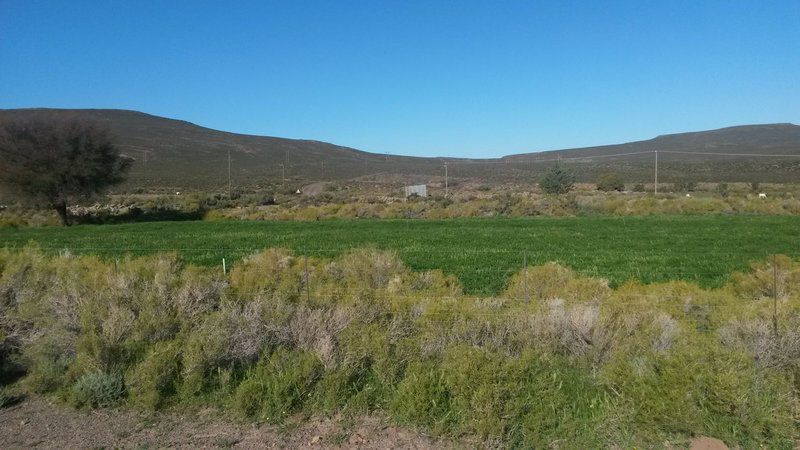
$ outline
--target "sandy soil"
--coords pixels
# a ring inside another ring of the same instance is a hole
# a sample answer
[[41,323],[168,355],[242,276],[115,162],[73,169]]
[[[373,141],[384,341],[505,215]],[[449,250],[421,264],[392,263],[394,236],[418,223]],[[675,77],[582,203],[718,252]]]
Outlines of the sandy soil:
[[427,437],[418,433],[390,426],[385,419],[377,417],[365,417],[350,421],[335,418],[307,420],[279,427],[238,422],[223,418],[217,413],[210,410],[188,413],[174,412],[147,414],[126,409],[111,409],[83,412],[50,401],[44,398],[30,398],[20,403],[0,410],[0,449],[27,448],[203,448],[363,448],[367,449],[406,448],[424,449],[431,448],[453,448],[452,442]]

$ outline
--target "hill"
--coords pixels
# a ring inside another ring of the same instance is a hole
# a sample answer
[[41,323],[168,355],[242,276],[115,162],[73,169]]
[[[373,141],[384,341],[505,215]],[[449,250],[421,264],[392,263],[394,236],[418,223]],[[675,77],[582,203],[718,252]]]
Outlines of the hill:
[[[235,185],[253,187],[280,184],[284,175],[290,181],[346,179],[377,172],[374,165],[380,162],[387,167],[385,156],[317,141],[236,134],[209,129],[184,121],[160,117],[134,111],[93,109],[85,110],[41,109],[20,109],[16,110],[0,110],[0,119],[46,119],[51,118],[87,120],[109,127],[122,152],[136,158],[127,184],[129,188],[144,187],[165,187],[177,189],[199,188],[219,189],[228,186],[228,153],[231,155],[231,171]],[[427,159],[393,156],[390,161],[408,174],[426,165]]]
[[622,144],[512,155],[496,159],[427,158],[377,154],[323,142],[237,134],[209,129],[184,121],[160,117],[134,111],[97,109],[72,110],[62,109],[0,109],[0,119],[45,119],[49,117],[72,118],[97,122],[110,128],[123,152],[137,159],[125,189],[225,189],[228,183],[228,153],[231,155],[231,172],[234,185],[254,189],[284,184],[292,186],[313,181],[357,178],[394,181],[398,183],[429,180],[443,176],[445,161],[452,179],[466,178],[489,182],[513,182],[534,180],[554,161],[559,159],[574,168],[580,180],[592,181],[601,173],[612,171],[621,172],[628,181],[651,181],[655,150],[659,151],[660,181],[798,181],[800,175],[800,126],[789,124],[747,125],[708,131],[663,135],[650,140]]

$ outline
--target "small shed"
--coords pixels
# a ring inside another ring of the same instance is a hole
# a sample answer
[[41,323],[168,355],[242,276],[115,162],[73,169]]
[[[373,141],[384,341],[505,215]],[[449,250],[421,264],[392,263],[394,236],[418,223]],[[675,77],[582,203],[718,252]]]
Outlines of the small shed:
[[404,187],[404,196],[409,197],[413,195],[416,195],[420,197],[427,197],[427,187],[424,183],[420,185],[413,185]]

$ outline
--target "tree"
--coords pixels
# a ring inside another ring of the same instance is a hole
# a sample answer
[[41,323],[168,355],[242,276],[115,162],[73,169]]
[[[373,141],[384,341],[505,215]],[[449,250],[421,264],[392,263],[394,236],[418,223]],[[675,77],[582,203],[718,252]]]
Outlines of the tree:
[[38,200],[44,200],[48,206],[57,212],[63,225],[69,225],[68,205],[78,199],[86,199],[122,181],[133,160],[127,156],[121,155],[113,144],[108,130],[87,122],[50,120],[16,121],[0,122],[0,183],[20,193]]
[[598,179],[597,184],[597,189],[605,192],[616,191],[623,191],[625,188],[624,182],[622,178],[619,174],[615,173],[608,173],[603,175]]
[[573,189],[575,181],[575,176],[573,172],[559,163],[557,163],[549,169],[539,183],[540,188],[546,193],[551,194],[565,194]]

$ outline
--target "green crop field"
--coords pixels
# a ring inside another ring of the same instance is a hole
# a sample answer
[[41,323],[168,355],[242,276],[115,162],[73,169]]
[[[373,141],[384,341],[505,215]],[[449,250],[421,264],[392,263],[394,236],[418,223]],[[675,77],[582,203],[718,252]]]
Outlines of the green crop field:
[[108,258],[126,254],[143,255],[161,252],[178,252],[187,262],[208,266],[221,266],[223,257],[230,264],[265,247],[289,247],[297,253],[317,257],[333,257],[350,248],[368,246],[394,250],[413,269],[440,269],[459,277],[468,293],[490,295],[501,291],[509,275],[521,268],[525,260],[530,264],[558,261],[585,274],[605,277],[617,284],[633,279],[649,282],[672,280],[687,280],[706,286],[720,286],[733,271],[746,269],[750,262],[778,253],[800,258],[800,217],[733,216],[679,217],[654,216],[629,218],[596,217],[560,218],[414,220],[338,220],[314,222],[159,222],[116,225],[84,225],[67,228],[0,229],[0,247],[20,247],[33,240],[43,249],[53,252],[67,250],[75,254],[94,253]]

